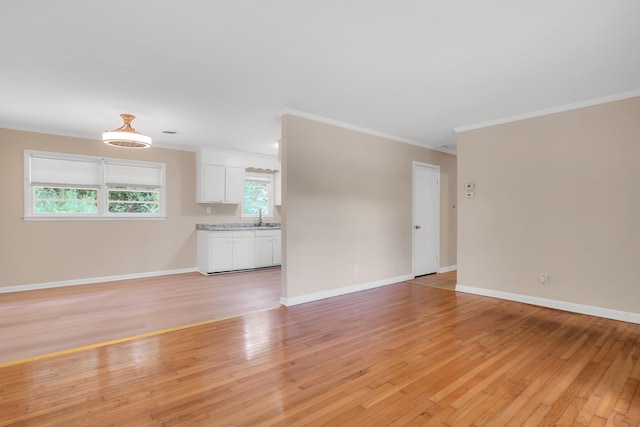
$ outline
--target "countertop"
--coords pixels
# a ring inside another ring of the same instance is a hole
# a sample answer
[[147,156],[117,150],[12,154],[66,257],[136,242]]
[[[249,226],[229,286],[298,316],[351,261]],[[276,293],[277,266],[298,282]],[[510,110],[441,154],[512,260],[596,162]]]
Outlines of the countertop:
[[263,224],[259,226],[254,223],[229,223],[207,224],[196,224],[196,230],[205,231],[222,231],[245,230],[276,230],[281,229],[281,223],[273,223],[269,222]]

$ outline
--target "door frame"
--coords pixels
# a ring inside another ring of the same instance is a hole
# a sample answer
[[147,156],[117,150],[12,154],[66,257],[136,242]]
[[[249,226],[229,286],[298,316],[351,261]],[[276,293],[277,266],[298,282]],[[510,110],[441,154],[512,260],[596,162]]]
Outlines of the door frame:
[[436,170],[437,174],[437,191],[435,203],[436,203],[436,216],[435,220],[436,224],[436,238],[437,242],[436,255],[437,264],[436,273],[438,273],[440,269],[440,233],[441,223],[440,204],[441,195],[440,166],[438,165],[416,161],[412,161],[412,222],[411,226],[412,246],[412,274],[415,278],[415,259],[416,255],[415,250],[415,234],[414,230],[415,222],[416,186],[415,175],[416,167],[428,167]]

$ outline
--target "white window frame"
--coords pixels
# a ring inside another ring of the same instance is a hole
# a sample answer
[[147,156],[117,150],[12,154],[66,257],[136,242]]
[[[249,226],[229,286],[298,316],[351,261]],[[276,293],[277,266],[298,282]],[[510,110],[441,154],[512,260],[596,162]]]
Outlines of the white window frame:
[[258,219],[260,214],[245,214],[244,209],[245,205],[244,200],[245,200],[246,182],[249,180],[254,180],[265,181],[269,183],[269,192],[268,196],[269,200],[269,215],[263,215],[262,218],[264,220],[272,220],[275,214],[274,211],[275,207],[274,200],[274,184],[273,173],[246,172],[245,175],[243,191],[243,199],[241,209],[241,219]]
[[[69,154],[65,153],[24,150],[24,220],[46,221],[51,220],[162,220],[166,219],[166,164],[162,163],[92,156]],[[158,213],[109,213],[108,208],[108,192],[110,188],[115,188],[107,183],[107,165],[113,165],[136,168],[150,168],[158,170],[158,181],[151,185],[147,185],[136,182],[119,182],[113,184],[127,185],[141,189],[152,188],[158,192]],[[40,213],[34,212],[34,186],[66,187],[77,188],[92,188],[97,190],[97,213]],[[77,161],[85,163],[96,163],[100,166],[96,182],[88,185],[60,182],[32,182],[32,162],[33,158],[59,160],[72,162]]]

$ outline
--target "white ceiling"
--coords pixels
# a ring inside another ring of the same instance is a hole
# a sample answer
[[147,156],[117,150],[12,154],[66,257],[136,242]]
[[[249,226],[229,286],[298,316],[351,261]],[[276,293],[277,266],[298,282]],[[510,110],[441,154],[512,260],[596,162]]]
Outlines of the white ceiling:
[[[0,0],[0,127],[100,139],[101,132],[121,126],[120,113],[136,114],[135,129],[152,137],[156,146],[190,149],[201,145],[275,155],[280,134],[279,110],[289,109],[393,136],[398,139],[448,151],[456,146],[452,129],[640,89],[640,0],[547,0],[529,1],[497,0],[219,0],[107,0]],[[177,130],[178,135],[163,135],[162,130]]]

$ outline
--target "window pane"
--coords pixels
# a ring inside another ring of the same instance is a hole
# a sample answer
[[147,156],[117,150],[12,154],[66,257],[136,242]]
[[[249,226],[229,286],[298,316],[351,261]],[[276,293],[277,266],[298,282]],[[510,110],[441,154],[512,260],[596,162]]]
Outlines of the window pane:
[[137,201],[139,202],[144,201],[158,201],[158,191],[136,191],[114,190],[109,190],[109,201]]
[[262,181],[253,181],[247,180],[245,188],[245,195],[268,196],[269,192],[269,183]]
[[159,192],[152,189],[147,189],[127,187],[109,189],[108,194],[109,201],[108,206],[109,213],[129,213],[136,214],[159,213]]
[[116,202],[110,202],[108,208],[110,213],[158,213],[158,203],[138,203]]
[[262,216],[271,216],[270,209],[271,202],[270,198],[271,194],[271,179],[245,178],[245,195],[243,207],[243,215],[259,217],[261,210]]
[[250,196],[245,196],[244,213],[248,215],[259,215],[260,209],[262,209],[262,216],[269,216],[269,201],[268,197]]
[[93,189],[79,188],[53,187],[34,187],[34,213],[97,213],[97,190]]
[[36,201],[34,205],[34,213],[67,213],[71,214],[78,213],[97,213],[97,203],[83,202],[67,202],[45,201]]

